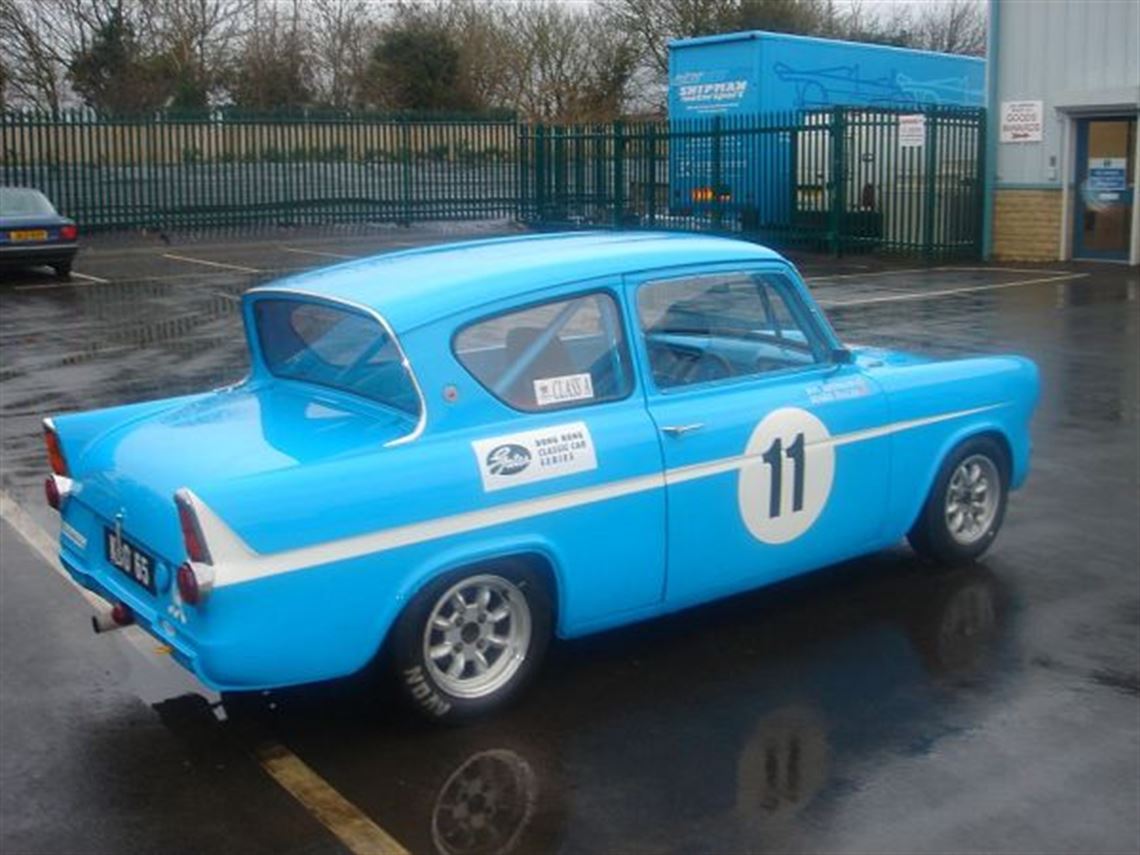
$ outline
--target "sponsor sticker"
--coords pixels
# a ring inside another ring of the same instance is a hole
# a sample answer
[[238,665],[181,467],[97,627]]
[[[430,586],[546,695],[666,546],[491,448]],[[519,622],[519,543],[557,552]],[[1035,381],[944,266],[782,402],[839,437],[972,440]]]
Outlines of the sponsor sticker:
[[592,384],[592,378],[589,372],[555,377],[537,379],[533,381],[536,403],[540,407],[567,402],[592,399],[594,395]]
[[862,376],[809,384],[805,390],[810,403],[817,404],[862,397],[870,394],[870,389],[866,380]]
[[589,429],[584,422],[579,421],[528,431],[473,441],[472,448],[476,458],[484,490],[488,492],[596,469],[597,465],[595,451]]

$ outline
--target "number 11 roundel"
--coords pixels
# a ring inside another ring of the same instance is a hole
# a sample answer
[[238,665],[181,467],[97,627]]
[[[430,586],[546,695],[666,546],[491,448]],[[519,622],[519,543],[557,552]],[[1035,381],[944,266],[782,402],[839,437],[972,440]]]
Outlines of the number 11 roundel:
[[828,429],[815,415],[802,409],[789,407],[775,410],[761,420],[751,435],[745,450],[748,460],[739,473],[738,500],[741,516],[750,533],[761,542],[776,544],[792,541],[808,530],[825,507],[833,482],[835,454]]

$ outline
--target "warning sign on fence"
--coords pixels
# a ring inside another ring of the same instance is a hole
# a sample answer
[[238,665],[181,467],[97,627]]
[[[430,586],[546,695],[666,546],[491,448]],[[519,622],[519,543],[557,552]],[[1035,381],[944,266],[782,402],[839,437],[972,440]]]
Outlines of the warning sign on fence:
[[1000,139],[1001,143],[1041,142],[1043,138],[1043,101],[1009,101],[1001,103],[1000,118]]
[[924,146],[925,140],[925,115],[921,114],[899,115],[899,148],[920,148]]

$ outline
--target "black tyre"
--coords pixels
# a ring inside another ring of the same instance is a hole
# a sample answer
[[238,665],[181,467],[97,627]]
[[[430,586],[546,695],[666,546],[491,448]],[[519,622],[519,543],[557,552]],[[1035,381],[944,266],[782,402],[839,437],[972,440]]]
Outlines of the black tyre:
[[392,630],[390,653],[401,693],[416,711],[433,722],[458,723],[502,707],[524,687],[536,670],[548,644],[552,622],[551,600],[543,579],[525,566],[495,566],[457,571],[432,582],[412,600]]
[[923,509],[908,535],[912,547],[921,554],[943,563],[958,563],[975,559],[989,548],[1002,525],[1007,502],[1010,464],[1004,448],[997,440],[989,437],[975,437],[962,443],[947,457],[939,471]]
[[62,281],[68,281],[71,277],[71,268],[72,266],[70,262],[65,262],[63,263],[52,265],[56,275],[56,278]]

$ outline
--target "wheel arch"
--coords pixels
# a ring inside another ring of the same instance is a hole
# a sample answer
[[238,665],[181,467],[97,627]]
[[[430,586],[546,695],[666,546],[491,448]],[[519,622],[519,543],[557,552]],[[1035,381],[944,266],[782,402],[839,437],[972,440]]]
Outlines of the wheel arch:
[[545,590],[550,600],[552,627],[558,633],[566,595],[562,564],[554,547],[544,541],[520,541],[492,542],[473,549],[442,553],[407,577],[396,597],[396,606],[378,641],[375,654],[381,657],[389,641],[392,628],[423,590],[444,576],[463,571],[487,570],[491,568],[525,567],[543,580]]
[[1001,425],[995,422],[964,426],[951,434],[941,446],[938,453],[932,456],[932,463],[924,477],[922,490],[918,495],[918,501],[909,516],[908,529],[914,525],[922,514],[928,500],[936,485],[938,476],[946,462],[964,443],[977,439],[987,438],[996,442],[1004,454],[1005,474],[1008,480],[1007,489],[1012,489],[1014,482],[1014,452],[1011,440]]

